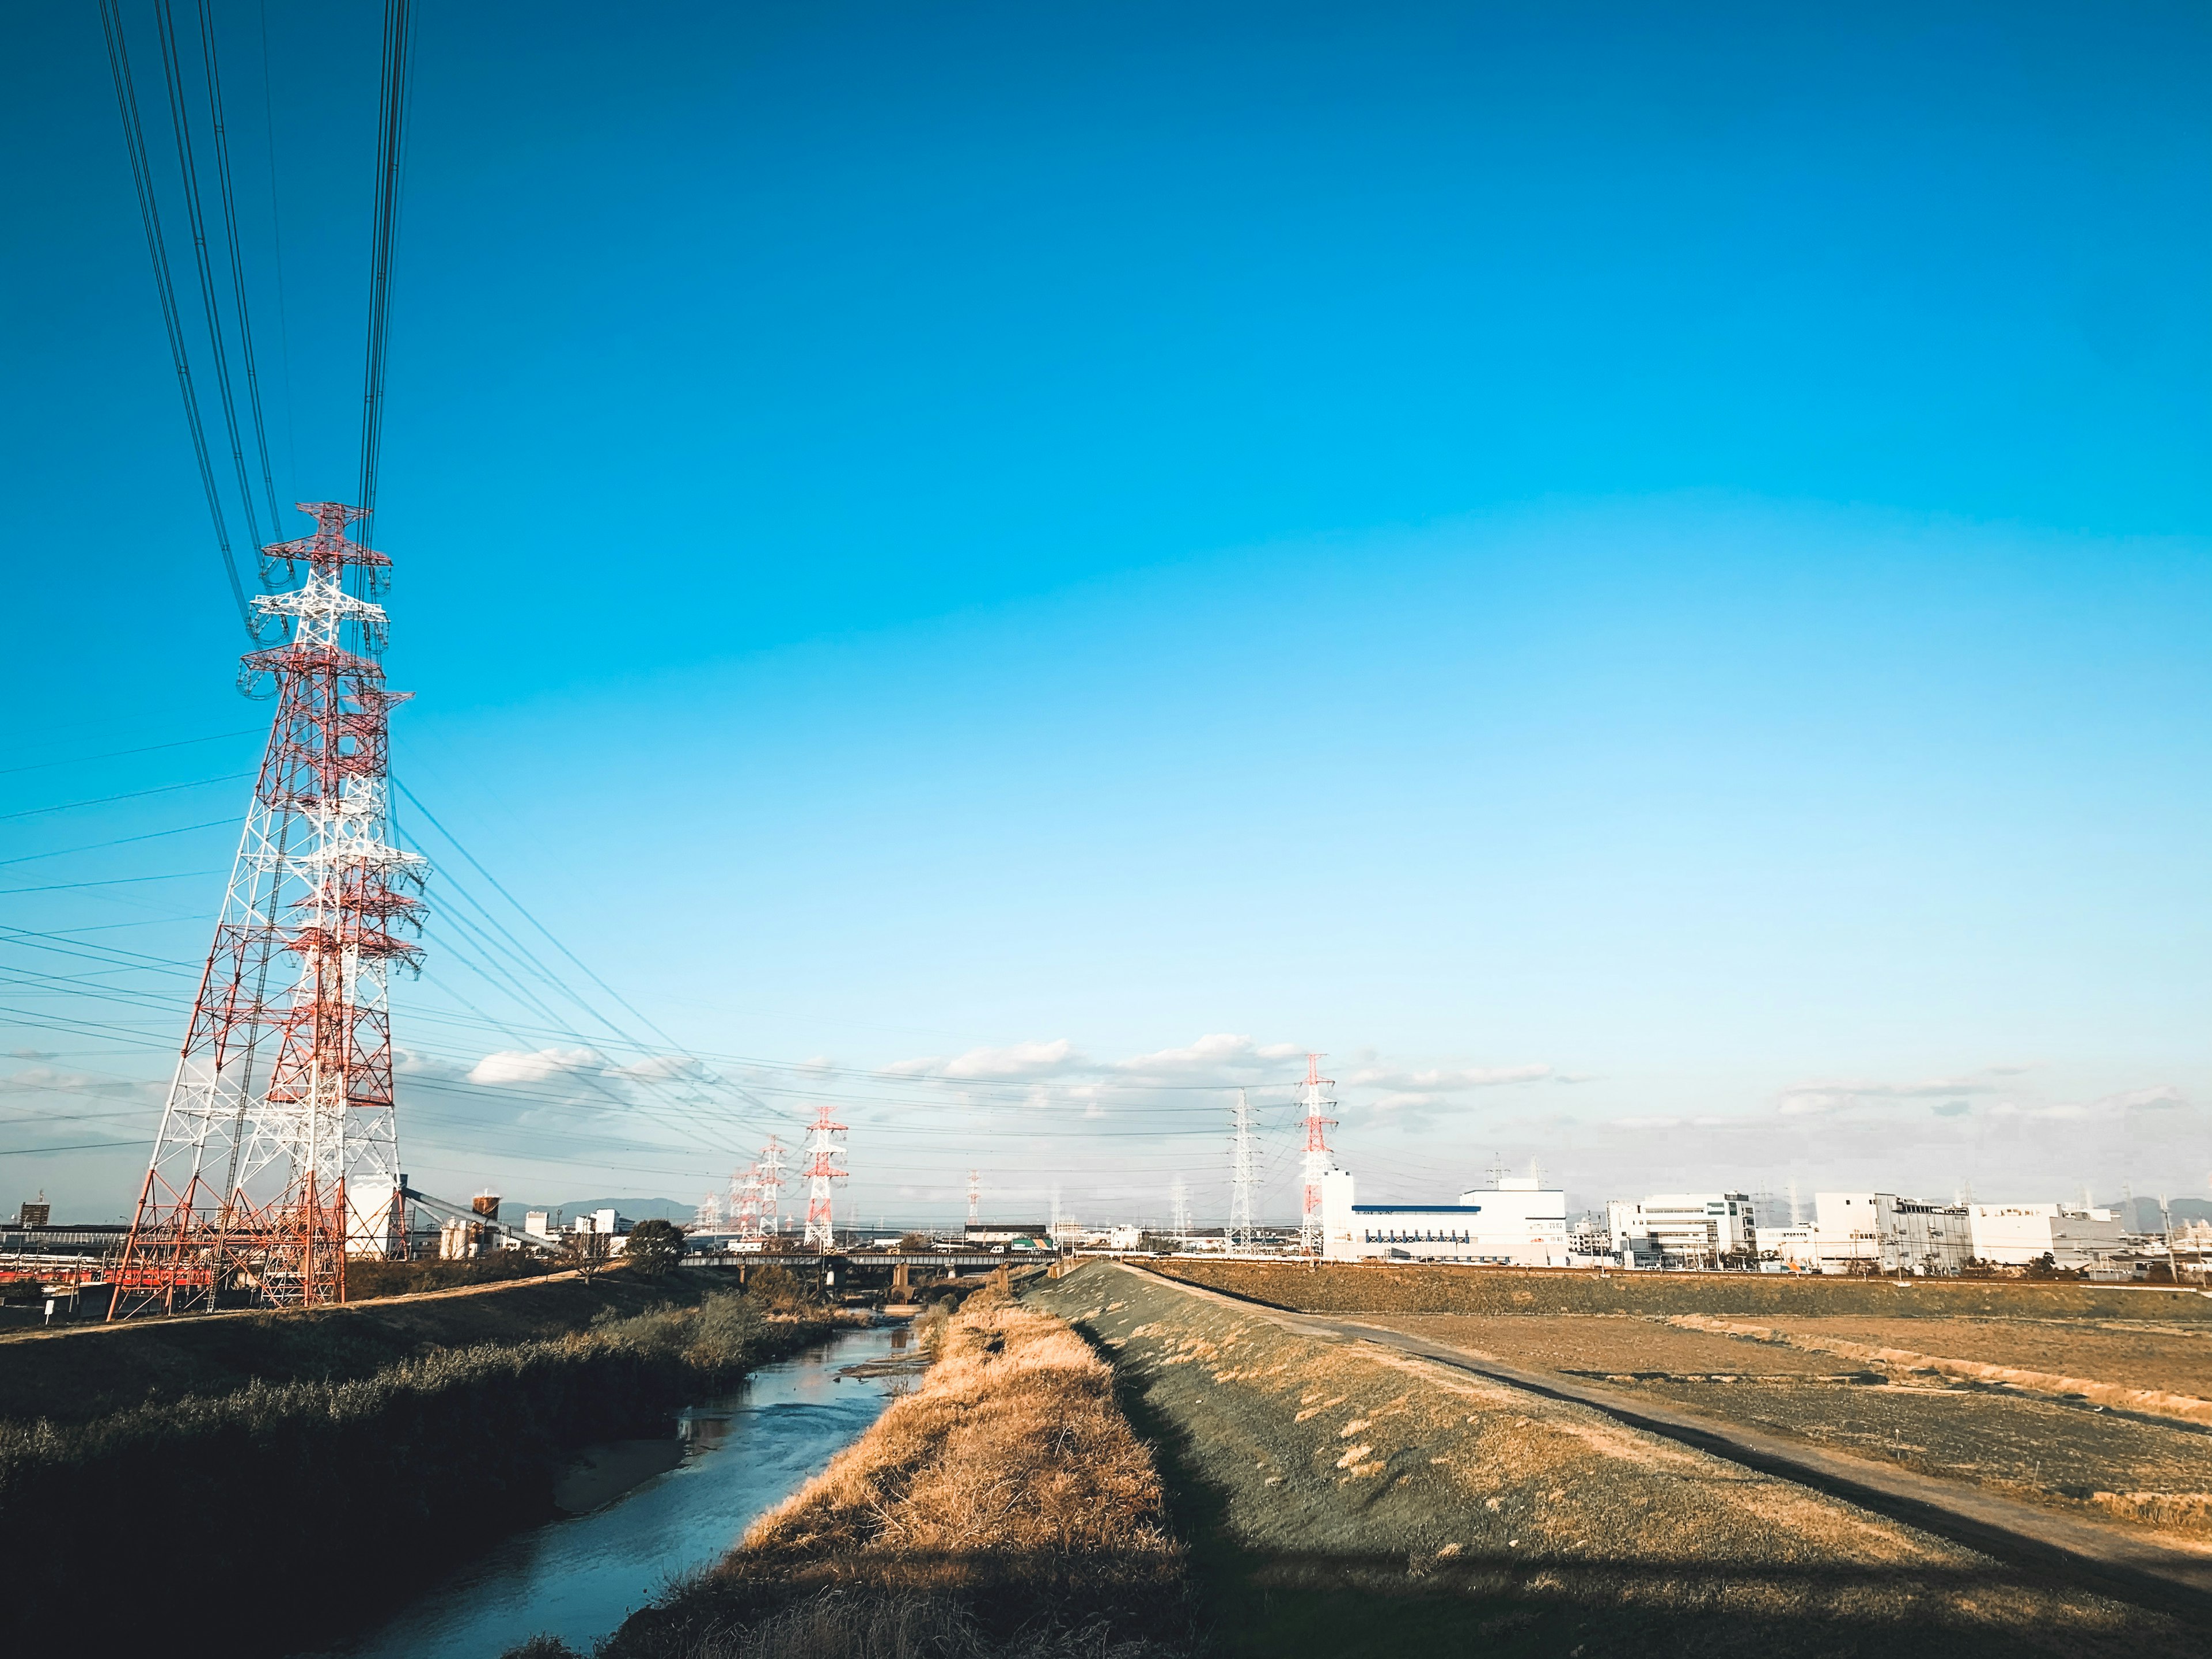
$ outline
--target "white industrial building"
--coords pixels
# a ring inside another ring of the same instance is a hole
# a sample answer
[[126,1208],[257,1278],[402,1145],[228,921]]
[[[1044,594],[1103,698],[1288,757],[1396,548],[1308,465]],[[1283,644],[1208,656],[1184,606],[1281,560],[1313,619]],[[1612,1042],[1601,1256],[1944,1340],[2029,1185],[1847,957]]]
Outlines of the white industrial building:
[[1455,1205],[1358,1205],[1352,1172],[1339,1169],[1322,1175],[1322,1255],[1328,1260],[1387,1259],[1538,1266],[1570,1265],[1564,1191],[1540,1188],[1535,1178],[1503,1178],[1494,1188],[1467,1189]]
[[2029,1264],[2049,1255],[2056,1267],[2075,1268],[2099,1264],[2125,1248],[2123,1221],[2112,1208],[2071,1206],[2057,1203],[1972,1204],[1969,1208],[1972,1255],[1985,1261],[2012,1265]]
[[1957,1274],[1976,1254],[1966,1206],[1933,1204],[1882,1192],[1816,1194],[1816,1245],[1820,1271],[1827,1273]]
[[1607,1205],[1610,1250],[1626,1264],[1700,1267],[1752,1262],[1758,1252],[1753,1207],[1747,1194],[1741,1193],[1654,1194],[1639,1200],[1615,1200]]

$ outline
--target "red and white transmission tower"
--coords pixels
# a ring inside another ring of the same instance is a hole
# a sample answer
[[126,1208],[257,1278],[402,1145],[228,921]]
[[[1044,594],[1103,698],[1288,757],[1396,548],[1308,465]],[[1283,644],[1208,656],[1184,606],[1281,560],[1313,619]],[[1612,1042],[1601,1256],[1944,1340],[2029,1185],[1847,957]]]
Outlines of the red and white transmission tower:
[[967,1188],[968,1224],[972,1229],[977,1226],[980,1221],[980,1172],[971,1170],[968,1177]]
[[848,1127],[831,1120],[830,1103],[824,1101],[809,1127],[809,1138],[805,1150],[810,1159],[800,1175],[808,1182],[808,1206],[804,1243],[806,1248],[826,1251],[834,1248],[833,1182],[848,1178],[849,1172],[837,1165],[847,1155],[847,1150],[835,1139]]
[[424,860],[392,844],[387,793],[389,709],[411,694],[387,691],[380,662],[387,618],[370,597],[384,589],[391,561],[346,536],[361,510],[336,503],[301,503],[319,526],[313,536],[263,549],[263,573],[274,581],[307,573],[302,587],[256,598],[258,612],[283,628],[283,643],[245,655],[240,685],[273,679],[276,712],[227,893],[112,1296],[110,1316],[212,1305],[221,1289],[249,1285],[270,1305],[311,1305],[343,1300],[345,1256],[399,1255],[405,1247],[387,994],[391,967],[416,968]]
[[1303,1164],[1304,1190],[1300,1235],[1300,1251],[1317,1255],[1322,1243],[1322,1177],[1331,1167],[1330,1150],[1326,1143],[1326,1130],[1335,1126],[1337,1121],[1325,1115],[1325,1109],[1334,1103],[1323,1091],[1334,1087],[1334,1080],[1319,1078],[1317,1068],[1320,1054],[1308,1054],[1309,1065],[1300,1103],[1305,1107],[1306,1139]]

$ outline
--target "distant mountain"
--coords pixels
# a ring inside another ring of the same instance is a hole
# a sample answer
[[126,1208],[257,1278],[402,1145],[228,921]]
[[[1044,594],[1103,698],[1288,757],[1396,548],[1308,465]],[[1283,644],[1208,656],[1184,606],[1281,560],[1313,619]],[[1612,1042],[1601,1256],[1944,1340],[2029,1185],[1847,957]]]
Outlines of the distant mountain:
[[[2132,1200],[2130,1209],[2123,1212],[2124,1224],[2130,1232],[2154,1233],[2162,1231],[2160,1206],[2156,1198],[2138,1196]],[[2177,1197],[2170,1201],[2169,1211],[2176,1225],[2196,1221],[2212,1220],[2212,1200]]]
[[697,1206],[661,1198],[641,1199],[596,1198],[545,1205],[505,1200],[500,1205],[499,1218],[502,1224],[520,1229],[524,1225],[527,1212],[538,1209],[558,1210],[565,1222],[572,1222],[579,1216],[611,1206],[629,1220],[665,1219],[682,1223],[694,1219]]

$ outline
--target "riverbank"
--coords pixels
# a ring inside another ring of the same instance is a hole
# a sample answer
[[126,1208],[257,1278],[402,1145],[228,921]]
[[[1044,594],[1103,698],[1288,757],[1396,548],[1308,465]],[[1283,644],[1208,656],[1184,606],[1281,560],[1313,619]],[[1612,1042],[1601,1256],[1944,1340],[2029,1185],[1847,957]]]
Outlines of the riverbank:
[[617,1268],[585,1276],[574,1272],[402,1295],[313,1310],[228,1311],[17,1332],[0,1336],[0,1421],[82,1424],[131,1407],[230,1393],[255,1381],[352,1380],[443,1349],[557,1338],[605,1316],[633,1316],[662,1305],[696,1306],[714,1288],[684,1274],[651,1283]]
[[[672,1579],[714,1566],[750,1525],[804,1485],[860,1436],[912,1378],[894,1366],[913,1346],[903,1327],[842,1328],[824,1341],[759,1367],[726,1392],[697,1399],[677,1415],[675,1437],[594,1444],[562,1480],[556,1498],[565,1514],[515,1533],[441,1575],[375,1627],[332,1647],[316,1659],[490,1659],[534,1638],[556,1638],[584,1654],[665,1590]],[[648,1477],[617,1492],[601,1477],[619,1486],[642,1472]]]
[[1218,1652],[1286,1658],[1437,1651],[1661,1656],[1718,1652],[1834,1656],[2204,1654],[2212,1644],[2182,1620],[1991,1556],[1802,1485],[1629,1426],[1593,1410],[1197,1291],[1152,1273],[1098,1262],[1030,1293],[1109,1352],[1133,1421],[1156,1443]]
[[853,1659],[922,1652],[953,1658],[1178,1652],[1188,1647],[1194,1626],[1182,1550],[1169,1531],[1160,1474],[1115,1402],[1112,1371],[1061,1320],[997,1292],[982,1292],[933,1334],[939,1356],[915,1393],[894,1402],[870,1431],[785,1504],[758,1521],[722,1564],[630,1620],[599,1652],[599,1659],[777,1659],[781,1655],[837,1655]]
[[[117,1650],[162,1626],[164,1647],[246,1656],[307,1646],[337,1624],[383,1612],[393,1595],[465,1553],[550,1512],[555,1481],[582,1444],[665,1431],[673,1409],[828,1333],[823,1317],[769,1310],[748,1297],[645,1285],[610,1272],[587,1284],[541,1280],[302,1315],[234,1315],[63,1334],[0,1349],[0,1373],[19,1399],[109,1366],[153,1384],[139,1402],[101,1410],[128,1382],[107,1381],[88,1407],[0,1420],[0,1558],[36,1565],[36,1589],[0,1601],[0,1615],[18,1641]],[[251,1618],[170,1616],[210,1596],[246,1598]],[[356,1607],[331,1593],[333,1567],[362,1592]]]

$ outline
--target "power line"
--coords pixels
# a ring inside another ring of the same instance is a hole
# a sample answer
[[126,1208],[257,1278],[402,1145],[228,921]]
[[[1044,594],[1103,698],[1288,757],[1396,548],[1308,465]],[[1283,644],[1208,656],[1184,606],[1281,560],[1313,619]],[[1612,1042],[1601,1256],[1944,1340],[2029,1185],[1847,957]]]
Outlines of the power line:
[[129,757],[180,747],[198,745],[235,737],[260,734],[259,727],[194,738],[90,755],[73,755],[53,760],[0,769],[0,777],[33,770],[49,769],[54,767]]
[[191,231],[220,402],[222,409],[250,539],[258,548],[262,540],[240,433],[220,312],[208,250],[206,228],[190,132],[190,124],[169,0],[155,0],[154,7],[177,149],[184,201]]
[[362,512],[362,541],[373,544],[388,329],[391,277],[403,179],[412,16],[410,0],[386,0],[370,282],[369,320],[365,363],[359,503]]
[[252,771],[222,775],[212,778],[112,794],[107,796],[0,814],[0,822],[73,810],[239,781],[255,775]]
[[228,536],[192,379],[158,213],[125,41],[117,0],[100,0],[101,15],[119,112],[157,289],[191,436],[222,558],[242,626],[251,639],[259,639]]
[[220,196],[225,222],[242,363],[273,538],[282,520],[274,485],[252,344],[246,280],[240,249],[214,27],[209,0],[199,0],[198,9]]
[[203,830],[234,824],[237,820],[227,818],[76,847],[54,849],[48,852],[0,860],[0,866],[3,866],[131,843]]

